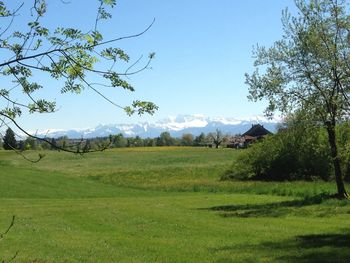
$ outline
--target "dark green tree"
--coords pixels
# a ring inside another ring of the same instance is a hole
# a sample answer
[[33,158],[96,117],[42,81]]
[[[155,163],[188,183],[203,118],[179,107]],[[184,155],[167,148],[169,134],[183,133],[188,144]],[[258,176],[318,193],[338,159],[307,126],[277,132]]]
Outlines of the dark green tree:
[[57,143],[55,139],[56,138],[52,138],[51,140],[50,147],[51,150],[56,150],[57,148]]
[[194,143],[194,146],[204,146],[206,142],[206,137],[204,133],[202,132],[201,134],[195,137],[194,141],[193,145]]
[[3,146],[5,150],[15,150],[17,146],[17,143],[14,132],[13,131],[11,128],[8,128],[5,133],[5,136],[3,138]]
[[116,147],[118,148],[122,147],[126,147],[128,143],[127,139],[123,136],[123,134],[119,133],[121,134],[118,134],[114,136],[113,135],[112,143],[112,147]]
[[348,3],[344,0],[294,0],[299,12],[296,16],[292,16],[287,10],[283,12],[282,22],[284,31],[283,39],[276,42],[271,48],[259,47],[254,51],[256,71],[250,75],[246,74],[246,81],[249,86],[250,100],[268,99],[269,105],[266,112],[270,114],[277,110],[286,114],[302,109],[308,117],[309,121],[322,125],[327,131],[331,158],[332,158],[337,189],[337,195],[340,199],[349,197],[344,185],[335,129],[340,122],[349,116],[350,68],[350,17],[348,13]]
[[175,138],[172,137],[169,132],[162,132],[159,137],[157,137],[156,145],[159,146],[173,146],[177,143],[176,142]]

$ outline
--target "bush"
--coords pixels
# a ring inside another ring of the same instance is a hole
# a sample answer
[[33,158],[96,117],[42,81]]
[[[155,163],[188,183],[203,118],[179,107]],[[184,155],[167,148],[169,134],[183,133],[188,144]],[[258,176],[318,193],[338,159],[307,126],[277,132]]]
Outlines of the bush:
[[[321,128],[317,126],[297,121],[289,121],[286,127],[282,127],[277,134],[268,136],[263,140],[250,146],[248,149],[244,150],[229,170],[223,175],[222,179],[242,179],[265,180],[279,181],[292,180],[312,180],[317,179],[330,180],[332,172],[332,165],[328,145],[326,132]],[[348,169],[350,175],[350,166]]]

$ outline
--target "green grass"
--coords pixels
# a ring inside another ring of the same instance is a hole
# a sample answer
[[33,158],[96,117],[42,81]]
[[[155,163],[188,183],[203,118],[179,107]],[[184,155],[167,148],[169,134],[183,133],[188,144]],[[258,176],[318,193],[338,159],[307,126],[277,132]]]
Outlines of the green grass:
[[[37,164],[30,164],[14,153],[0,152],[0,199],[0,229],[6,230],[12,215],[16,215],[15,225],[0,243],[0,259],[9,259],[19,250],[15,262],[346,262],[349,256],[350,230],[348,224],[350,217],[350,204],[346,201],[324,199],[322,194],[335,192],[334,183],[311,182],[277,183],[251,182],[223,182],[219,180],[220,176],[231,164],[239,152],[229,149],[164,148],[141,148],[112,150],[101,153],[89,154],[84,157],[48,151],[45,158]],[[37,152],[29,152],[27,157],[34,157]]]
[[[14,168],[27,170],[29,174],[36,174],[40,183],[47,181],[54,187],[60,183],[50,181],[59,180],[63,177],[52,176],[49,180],[45,179],[53,174],[66,175],[62,180],[66,183],[67,177],[71,177],[69,181],[75,180],[78,184],[82,182],[87,183],[87,181],[130,189],[151,190],[159,192],[220,192],[266,194],[273,195],[306,197],[324,193],[330,193],[335,192],[335,184],[319,182],[287,182],[283,183],[263,182],[238,182],[220,181],[220,176],[228,169],[240,151],[230,149],[188,148],[182,147],[154,147],[150,148],[132,148],[116,149],[99,153],[88,154],[83,156],[68,153],[44,152],[47,156],[37,164],[31,164],[23,160],[21,156],[0,151],[0,159],[4,163],[10,165],[11,173]],[[37,156],[37,152],[28,152],[26,156],[33,159]],[[53,195],[50,188],[46,188],[50,199]],[[3,178],[0,173],[0,181]],[[71,195],[70,189],[67,193]]]

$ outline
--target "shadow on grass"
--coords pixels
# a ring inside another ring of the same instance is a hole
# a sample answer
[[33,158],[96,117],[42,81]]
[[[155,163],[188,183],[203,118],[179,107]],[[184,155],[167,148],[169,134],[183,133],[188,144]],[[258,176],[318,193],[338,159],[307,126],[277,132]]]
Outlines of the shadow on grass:
[[275,247],[282,250],[281,252],[286,252],[285,255],[277,258],[279,261],[286,262],[349,262],[350,252],[350,231],[348,230],[343,233],[337,233],[315,234],[298,236],[294,239],[283,242],[275,243],[270,242],[262,244],[265,249],[272,249]]
[[315,211],[310,211],[303,207],[319,204],[334,197],[330,195],[326,194],[321,194],[312,197],[308,197],[303,199],[298,199],[289,201],[275,202],[271,203],[253,204],[233,205],[217,206],[208,208],[206,209],[219,212],[221,216],[226,217],[280,217],[293,214],[303,215],[312,214],[320,216],[326,216],[330,214],[328,208]]
[[296,253],[280,257],[279,259],[283,261],[290,262],[349,262],[350,252],[350,233],[348,230],[346,233],[338,234],[322,234],[308,235],[298,236],[296,241],[290,243],[290,249],[295,250]]
[[[245,248],[256,252],[264,257],[265,261],[288,262],[316,262],[320,263],[331,262],[349,262],[350,254],[350,231],[345,231],[341,234],[337,233],[316,234],[296,236],[295,238],[277,242],[264,242],[258,245],[244,246]],[[227,246],[219,248],[213,249],[212,252],[229,251],[233,253],[239,253],[241,247],[237,246]],[[216,262],[234,262],[229,259],[223,258]],[[243,260],[246,262],[254,262],[252,261],[256,255]],[[259,262],[258,257],[255,261]]]
[[[243,253],[241,262],[320,262],[350,262],[350,228],[343,231],[335,233],[330,233],[299,235],[289,239],[274,241],[266,241],[259,244],[238,244],[214,248],[210,249],[213,254],[224,252],[225,255],[228,252],[233,255]],[[260,218],[258,217],[281,217],[289,215],[308,216],[332,216],[336,214],[350,214],[350,204],[349,200],[336,200],[333,195],[323,194],[311,197],[287,201],[255,204],[245,204],[217,206],[206,209],[217,212],[220,216],[227,217]],[[229,257],[218,259],[217,263],[230,262],[235,262]],[[247,253],[247,251],[254,251],[257,253]]]

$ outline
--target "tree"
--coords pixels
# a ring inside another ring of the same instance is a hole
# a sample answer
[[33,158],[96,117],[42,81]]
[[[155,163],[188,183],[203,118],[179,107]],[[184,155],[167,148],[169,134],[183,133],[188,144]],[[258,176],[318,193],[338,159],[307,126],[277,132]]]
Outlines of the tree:
[[215,145],[215,148],[219,148],[219,146],[220,146],[223,141],[224,143],[225,137],[219,129],[216,129],[216,131],[208,134],[208,140]]
[[5,150],[15,150],[17,146],[17,143],[14,132],[13,131],[11,128],[8,128],[6,131],[5,136],[3,138],[3,146]]
[[162,132],[158,138],[157,136],[156,145],[159,146],[174,146],[176,144],[176,140],[172,137],[171,136],[169,132]]
[[24,141],[25,145],[25,149],[28,150],[36,150],[37,148],[37,140],[30,137],[29,137]]
[[26,150],[26,146],[24,141],[22,140],[20,140],[17,144],[17,149],[21,152]]
[[201,134],[195,137],[193,145],[196,146],[203,146],[205,143],[206,137],[204,133],[202,132]]
[[[273,46],[268,48],[258,46],[254,52],[256,70],[252,75],[246,74],[246,82],[249,86],[250,99],[254,101],[267,99],[269,103],[266,111],[268,115],[278,110],[283,114],[291,113],[297,110],[303,110],[309,121],[319,124],[327,130],[329,146],[333,164],[338,198],[347,198],[348,196],[344,185],[337,145],[335,129],[337,125],[349,115],[350,69],[350,17],[347,13],[347,4],[345,0],[294,0],[298,10],[297,16],[292,16],[287,10],[283,12],[282,21],[284,33],[283,39],[275,42]],[[263,70],[261,74],[258,69]]]
[[91,145],[90,140],[86,140],[84,145],[83,150],[84,152],[88,152],[91,148]]
[[144,146],[144,142],[142,138],[140,136],[136,136],[134,140],[134,146],[138,147],[142,147]]
[[130,137],[126,139],[127,143],[126,147],[140,147],[144,146],[144,144],[143,139],[139,136],[135,136],[137,137]]
[[52,138],[50,144],[50,149],[52,150],[56,150],[57,148],[57,143],[55,139],[56,138]]
[[51,144],[53,147],[54,145],[58,146],[58,149],[64,149],[68,148],[69,144],[69,138],[67,136],[63,136],[58,138],[57,139],[55,142],[55,144]]
[[122,147],[126,147],[128,143],[127,139],[123,136],[124,135],[120,133],[114,136],[113,137],[113,141],[112,146],[115,147],[119,148]]
[[[53,149],[50,147],[52,147],[49,143],[42,141],[38,141],[39,146],[38,149],[42,150],[46,150]],[[54,149],[58,149],[56,148],[58,147],[54,148]],[[51,141],[52,143],[52,140]]]
[[[144,65],[135,69],[136,62],[129,66],[125,63],[125,70],[118,72],[114,69],[117,63],[120,70],[121,62],[130,63],[130,57],[121,49],[116,46],[117,42],[124,39],[135,38],[143,34],[152,26],[153,22],[143,31],[137,34],[111,39],[104,39],[100,28],[102,22],[112,17],[111,10],[116,4],[116,0],[97,0],[96,18],[90,31],[84,32],[78,28],[57,26],[53,29],[44,23],[50,20],[48,13],[49,7],[46,0],[36,0],[26,1],[14,7],[15,3],[9,1],[0,1],[0,17],[1,21],[0,34],[0,48],[1,52],[0,75],[3,84],[8,86],[0,90],[1,105],[7,105],[0,109],[0,116],[2,120],[0,127],[6,125],[8,121],[22,132],[28,136],[45,141],[50,145],[51,141],[44,138],[39,138],[25,130],[18,121],[18,117],[24,112],[33,113],[50,113],[56,111],[56,102],[40,96],[40,90],[47,89],[43,80],[48,76],[56,80],[61,93],[73,93],[78,94],[85,89],[90,89],[105,100],[117,107],[122,109],[129,115],[136,113],[140,115],[146,113],[153,114],[158,107],[151,102],[136,100],[132,102],[130,106],[121,106],[107,97],[99,90],[99,86],[121,88],[131,92],[135,90],[124,78],[137,73],[147,68],[154,57],[154,53],[150,54]],[[22,16],[20,21],[28,21],[28,23],[20,26],[20,32],[12,23],[17,20],[18,16]],[[24,93],[25,98],[18,99],[16,95]],[[72,151],[66,147],[60,150]]]
[[192,146],[194,141],[194,138],[192,134],[188,133],[184,134],[183,133],[181,140],[181,145],[186,146]]
[[156,139],[152,138],[145,138],[144,141],[144,146],[151,147],[156,146]]

